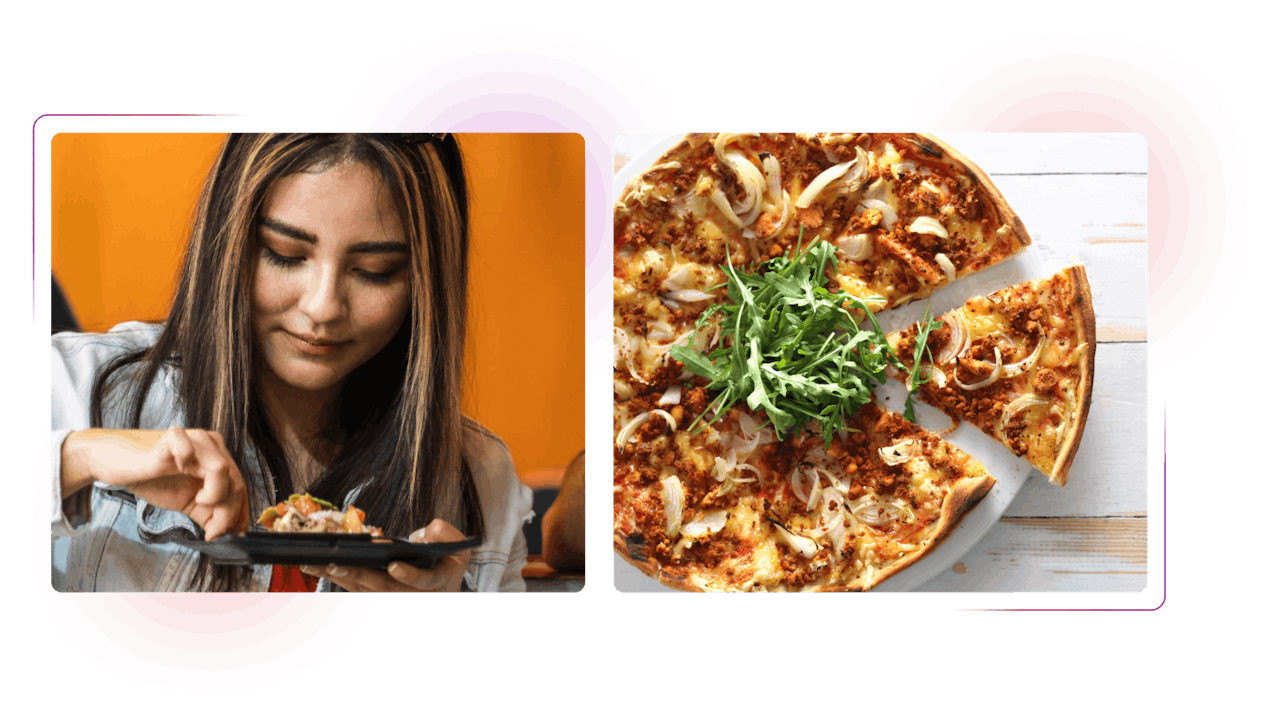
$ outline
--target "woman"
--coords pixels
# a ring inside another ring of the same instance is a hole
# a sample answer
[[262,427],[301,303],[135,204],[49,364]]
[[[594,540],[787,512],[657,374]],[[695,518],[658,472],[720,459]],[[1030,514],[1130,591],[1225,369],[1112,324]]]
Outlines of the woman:
[[[103,335],[58,335],[53,338],[54,587],[63,590],[293,590],[339,586],[352,591],[523,590],[524,538],[519,528],[531,505],[502,441],[459,413],[459,390],[466,326],[467,198],[460,154],[452,136],[431,134],[340,135],[230,135],[205,183],[173,306],[164,326],[126,323]],[[297,491],[365,510],[369,523],[412,541],[449,541],[481,535],[481,546],[424,570],[397,563],[385,569],[217,566],[172,540],[184,530],[207,539],[244,530],[261,511]]]

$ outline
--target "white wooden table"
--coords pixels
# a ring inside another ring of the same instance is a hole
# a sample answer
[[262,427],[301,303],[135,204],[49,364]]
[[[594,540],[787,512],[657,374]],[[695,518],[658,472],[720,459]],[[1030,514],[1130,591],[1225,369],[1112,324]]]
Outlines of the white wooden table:
[[[1147,154],[1145,140],[1138,134],[937,134],[987,172],[1028,229],[1048,273],[1078,262],[1085,266],[1094,298],[1098,339],[1095,384],[1087,426],[1065,489],[1049,484],[1045,475],[1034,470],[993,528],[954,565],[916,590],[940,592],[999,591],[1139,592],[1147,585],[1148,435],[1147,372]],[[640,154],[665,135],[626,134],[615,137],[614,173],[635,155]],[[646,578],[615,554],[615,585],[623,591],[646,589]]]

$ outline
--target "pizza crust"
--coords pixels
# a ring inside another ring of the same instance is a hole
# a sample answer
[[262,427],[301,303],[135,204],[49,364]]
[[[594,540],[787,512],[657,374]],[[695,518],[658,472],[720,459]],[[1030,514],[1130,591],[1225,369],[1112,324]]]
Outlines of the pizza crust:
[[1087,351],[1080,362],[1081,379],[1077,389],[1077,399],[1081,403],[1049,477],[1051,483],[1061,486],[1065,485],[1070,468],[1079,445],[1090,408],[1097,346],[1096,325],[1091,291],[1083,266],[1076,265],[1067,270],[1072,287],[1070,298],[1075,324],[1084,333]]
[[978,506],[996,482],[995,478],[989,475],[963,479],[956,484],[944,502],[944,509],[937,528],[929,540],[917,550],[908,555],[877,571],[874,576],[864,584],[846,587],[836,586],[820,587],[813,591],[847,591],[852,592],[869,591],[894,575],[906,569],[932,552],[957,529],[966,515]]
[[1031,245],[1032,240],[1022,221],[1014,212],[987,174],[963,154],[936,137],[928,134],[905,134],[922,140],[936,147],[962,165],[992,201],[996,208],[997,216],[1001,223],[1010,226],[1010,230],[1019,242],[1019,251]]

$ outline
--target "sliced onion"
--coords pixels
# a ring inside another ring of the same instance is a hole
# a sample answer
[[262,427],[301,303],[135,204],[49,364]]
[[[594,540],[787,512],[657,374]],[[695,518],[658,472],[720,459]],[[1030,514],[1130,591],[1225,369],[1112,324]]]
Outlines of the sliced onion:
[[651,415],[653,411],[647,411],[637,415],[625,424],[619,432],[615,440],[616,446],[620,451],[625,446],[635,432]]
[[850,487],[849,483],[833,474],[825,468],[816,468],[817,473],[824,474],[831,482],[833,487],[842,495],[847,495]]
[[732,209],[726,195],[722,189],[717,188],[711,192],[710,198],[718,210],[731,222],[736,226],[740,228],[745,226],[744,222]]
[[917,234],[931,234],[945,239],[949,239],[949,234],[946,228],[937,219],[926,216],[916,217],[908,228],[908,231]]
[[880,457],[887,465],[892,466],[900,465],[914,457],[917,446],[914,439],[906,439],[893,445],[879,448],[878,453]]
[[804,473],[810,484],[810,492],[806,507],[807,511],[811,512],[821,498],[822,486],[817,471],[812,468],[804,468]]
[[799,501],[808,501],[808,495],[800,488],[800,480],[801,468],[799,467],[793,469],[790,479],[790,483],[792,492]]
[[727,524],[728,516],[728,511],[718,510],[720,511],[704,512],[700,518],[689,522],[679,529],[681,534],[695,538],[719,532]]
[[671,430],[676,430],[678,426],[673,416],[665,410],[656,409],[639,414],[625,424],[616,437],[615,442],[618,449],[622,449],[634,434],[637,429],[646,422],[651,415],[658,415],[667,421]]
[[670,430],[674,431],[678,429],[678,425],[673,416],[667,411],[659,409],[654,409],[652,413],[665,419],[669,423]]
[[848,172],[828,188],[832,193],[843,194],[855,191],[867,180],[868,160],[866,152],[861,147],[856,147],[855,162]]
[[771,520],[771,522],[793,550],[807,558],[812,558],[817,554],[818,548],[817,543],[812,539],[792,533],[787,528],[776,522]]
[[937,195],[944,200],[947,196],[947,192],[944,187],[940,188],[928,180],[923,180],[919,186]]
[[921,366],[921,374],[929,378],[930,381],[940,388],[945,388],[947,384],[947,380],[944,372],[936,366],[926,364]]
[[674,336],[674,328],[667,322],[662,320],[658,320],[649,323],[648,333],[646,337],[647,341],[651,343],[658,344],[671,340]]
[[678,383],[669,386],[657,402],[658,405],[664,406],[675,405],[680,403],[682,396],[682,392],[683,386]]
[[717,480],[724,481],[737,466],[736,452],[731,449],[730,450],[727,458],[715,457],[712,469],[712,475]]
[[875,209],[881,211],[882,215],[881,224],[887,228],[895,224],[898,218],[897,215],[887,202],[876,199],[864,199],[859,203],[859,208],[864,209]]
[[750,436],[756,433],[762,427],[763,423],[757,422],[749,413],[741,413],[738,421],[744,435]]
[[762,173],[743,153],[736,151],[725,153],[723,160],[738,178],[744,188],[745,194],[744,199],[732,203],[731,207],[736,214],[740,215],[743,227],[748,226],[755,221],[761,210],[766,183]]
[[857,158],[831,167],[830,167],[818,175],[803,191],[794,203],[798,209],[806,209],[825,188],[829,184],[845,175],[856,162]]
[[959,367],[952,373],[958,386],[967,391],[972,391],[986,387],[993,383],[999,378],[1002,367],[1002,359],[1000,351],[997,346],[994,350],[996,359],[992,369],[991,374],[987,378],[972,385],[961,382],[958,378]]
[[713,144],[714,152],[717,158],[721,160],[725,159],[725,150],[728,144],[739,138],[759,136],[759,133],[729,133],[726,132],[718,134]]
[[758,468],[750,464],[744,463],[737,464],[736,470],[746,470],[754,473],[756,477],[730,477],[730,480],[740,483],[755,481],[759,481],[763,479],[763,474]]
[[946,347],[941,351],[936,359],[937,363],[946,363],[962,355],[968,350],[971,341],[968,325],[963,315],[957,310],[951,310],[944,314],[941,319],[948,324],[950,332],[950,339]]
[[1051,402],[1049,398],[1032,393],[1028,393],[1020,396],[1006,406],[996,429],[1001,439],[1008,443],[1004,430],[1013,417],[1028,409],[1035,406],[1049,405]]
[[954,265],[944,253],[937,253],[935,256],[935,262],[940,266],[949,282],[954,282],[956,277],[956,270]]
[[837,240],[838,249],[848,260],[860,262],[870,258],[873,250],[872,238],[869,233],[860,233],[855,235],[845,236]]
[[1036,348],[1024,359],[1016,363],[1004,365],[1000,375],[1003,378],[1011,378],[1022,374],[1026,372],[1034,365],[1041,355],[1047,344],[1047,335],[1042,334]]
[[664,299],[682,303],[692,303],[706,301],[714,298],[714,295],[708,293],[700,290],[690,289],[680,289],[662,294]]
[[775,210],[780,207],[779,217],[772,230],[762,238],[767,240],[777,236],[789,223],[792,208],[789,195],[783,193],[781,185],[781,172],[780,165],[775,156],[769,155],[763,162],[768,187],[769,199]]
[[860,522],[872,526],[882,526],[896,520],[904,520],[909,523],[915,521],[915,515],[910,506],[904,501],[900,499],[880,499],[873,494],[869,494],[861,499],[849,509],[852,516]]
[[898,178],[901,173],[908,172],[914,172],[918,169],[916,163],[909,161],[904,161],[892,165],[891,170],[895,178]]
[[673,267],[661,284],[662,289],[667,290],[671,290],[691,288],[696,284],[697,278],[697,266],[693,263],[683,263]]
[[679,532],[682,522],[684,507],[684,489],[678,476],[672,475],[662,481],[661,499],[663,503],[666,522],[666,535],[672,538]]

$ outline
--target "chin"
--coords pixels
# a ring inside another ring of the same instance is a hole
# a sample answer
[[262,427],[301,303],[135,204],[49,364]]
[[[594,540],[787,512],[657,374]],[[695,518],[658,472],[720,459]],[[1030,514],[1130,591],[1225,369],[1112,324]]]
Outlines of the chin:
[[339,371],[328,368],[317,370],[316,366],[305,365],[301,366],[289,366],[282,370],[277,371],[277,377],[288,386],[296,389],[314,392],[320,392],[330,389],[341,382],[346,376]]

